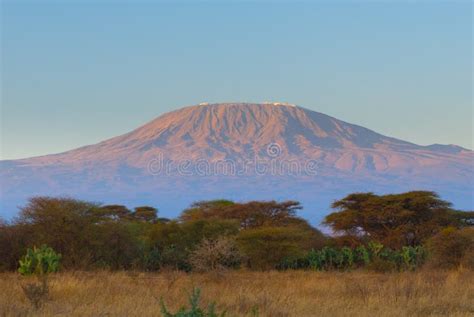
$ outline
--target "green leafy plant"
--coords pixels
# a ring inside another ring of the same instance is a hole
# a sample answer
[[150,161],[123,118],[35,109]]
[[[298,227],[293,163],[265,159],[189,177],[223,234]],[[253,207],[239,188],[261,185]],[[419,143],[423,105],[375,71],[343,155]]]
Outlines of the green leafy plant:
[[374,258],[379,257],[380,252],[382,251],[384,247],[383,244],[382,244],[378,242],[372,241],[368,243],[369,255],[370,253],[371,258]]
[[413,270],[420,266],[420,265],[424,263],[426,256],[426,252],[424,248],[420,246],[413,247],[411,246],[404,246],[401,251],[400,254],[403,261],[404,268],[409,270]]
[[199,288],[193,288],[192,292],[189,296],[189,300],[190,308],[188,309],[185,307],[180,308],[178,312],[174,314],[168,311],[162,299],[160,301],[161,308],[161,312],[164,317],[225,317],[225,312],[218,314],[215,309],[215,303],[212,303],[208,306],[207,311],[199,307],[199,303],[200,299],[201,291]]
[[355,252],[357,261],[363,263],[361,264],[368,265],[370,262],[370,255],[368,251],[365,247],[366,246],[360,246],[356,248]]
[[352,267],[354,263],[354,251],[348,247],[343,247],[340,251],[341,254],[343,259],[342,266],[343,267],[345,267],[349,269],[352,268]]
[[56,253],[53,249],[45,245],[44,245],[39,248],[35,247],[32,249],[28,249],[26,254],[19,262],[19,266],[18,270],[21,275],[26,276],[36,276],[39,282],[33,283],[26,283],[22,288],[27,298],[36,309],[40,308],[45,299],[47,298],[49,293],[48,273],[58,272],[61,255]]
[[62,255],[56,253],[53,249],[43,244],[40,248],[34,247],[32,249],[28,249],[26,254],[19,262],[19,273],[23,275],[30,275],[43,276],[49,273],[57,272],[59,268],[59,263]]
[[381,244],[376,242],[370,242],[367,247],[361,245],[354,249],[348,247],[336,248],[326,246],[320,250],[312,250],[307,253],[305,257],[296,268],[308,268],[314,270],[349,270],[355,267],[365,267],[371,270],[379,271],[414,270],[419,267],[424,263],[426,256],[426,250],[421,246],[411,247],[413,246],[406,246],[399,250],[394,250],[387,248]]
[[307,259],[308,267],[313,270],[322,270],[323,266],[323,260],[320,251],[317,251],[313,249],[307,254]]

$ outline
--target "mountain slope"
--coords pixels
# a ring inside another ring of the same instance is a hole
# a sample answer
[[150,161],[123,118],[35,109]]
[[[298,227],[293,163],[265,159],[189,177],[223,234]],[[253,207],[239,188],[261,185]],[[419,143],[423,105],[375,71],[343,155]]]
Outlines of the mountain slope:
[[168,113],[129,133],[100,143],[59,154],[23,160],[19,161],[26,165],[69,164],[73,166],[95,162],[107,163],[112,162],[122,162],[134,167],[146,167],[146,162],[161,152],[171,160],[198,159],[216,160],[225,159],[239,160],[265,156],[268,144],[277,143],[281,150],[281,157],[300,159],[319,159],[322,163],[340,170],[361,171],[384,171],[401,168],[410,169],[430,165],[453,163],[468,163],[472,156],[472,152],[455,146],[434,145],[430,146],[421,146],[381,135],[365,128],[347,123],[325,115],[296,106],[265,104],[208,104],[190,107]]
[[[204,104],[184,108],[165,114],[129,133],[95,144],[58,154],[19,160],[0,162],[0,174],[2,178],[2,204],[10,206],[9,201],[21,200],[30,195],[42,193],[81,195],[86,198],[91,196],[91,191],[120,196],[123,190],[129,194],[144,195],[152,189],[164,189],[163,178],[167,178],[168,184],[180,184],[184,187],[193,184],[202,189],[203,176],[214,177],[212,182],[206,181],[207,189],[212,197],[220,197],[226,193],[221,183],[228,183],[229,174],[213,172],[208,175],[196,173],[195,168],[183,172],[178,166],[185,164],[196,167],[205,162],[207,168],[221,162],[228,162],[238,169],[247,164],[254,167],[245,170],[244,174],[233,174],[229,176],[242,176],[235,182],[248,182],[252,179],[266,187],[268,181],[257,180],[264,174],[270,177],[282,177],[288,182],[293,182],[298,189],[305,181],[309,187],[328,187],[328,194],[333,193],[333,200],[348,188],[331,183],[335,178],[353,184],[355,189],[363,188],[357,184],[369,184],[376,190],[385,186],[402,189],[414,186],[441,190],[445,187],[469,194],[472,189],[474,155],[472,151],[451,145],[438,145],[422,146],[382,135],[368,129],[341,121],[326,115],[296,106],[284,104],[260,104],[232,103],[228,104]],[[262,160],[266,162],[290,162],[304,166],[309,161],[317,163],[317,168],[310,173],[300,173],[296,175],[281,173],[276,176],[272,169],[261,173],[253,166]],[[159,161],[159,173],[149,167]],[[280,189],[288,194],[288,187]],[[298,190],[297,196],[307,188]]]

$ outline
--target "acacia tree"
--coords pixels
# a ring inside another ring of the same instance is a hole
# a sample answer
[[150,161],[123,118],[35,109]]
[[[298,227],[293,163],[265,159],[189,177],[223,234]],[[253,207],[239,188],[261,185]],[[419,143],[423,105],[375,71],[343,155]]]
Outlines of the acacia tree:
[[134,212],[132,214],[133,219],[139,221],[150,223],[152,223],[156,222],[158,218],[157,215],[158,211],[156,208],[148,206],[142,206],[134,208]]
[[247,229],[265,226],[276,226],[305,225],[306,221],[296,216],[296,212],[303,208],[298,201],[285,201],[281,202],[271,201],[252,201],[244,203],[236,203],[224,200],[217,200],[215,201],[205,201],[194,203],[191,207],[183,212],[180,218],[182,221],[186,221],[202,219],[220,219],[235,220],[239,222],[241,229]]
[[101,206],[98,210],[98,214],[99,214],[107,220],[112,220],[116,221],[129,220],[132,218],[132,212],[125,206],[121,205],[117,205],[113,204],[115,205],[107,205]]
[[184,210],[180,216],[180,220],[185,221],[201,220],[203,219],[218,218],[219,213],[227,207],[231,206],[235,204],[234,202],[229,200],[219,199],[220,200],[200,201],[194,202],[189,208]]
[[355,193],[333,203],[332,208],[336,210],[325,218],[324,224],[331,226],[334,231],[357,238],[364,237],[379,241],[385,245],[394,248],[398,248],[404,245],[418,245],[447,226],[458,226],[462,225],[454,210],[450,209],[451,203],[440,199],[436,193],[428,191],[412,191],[406,193],[386,195],[376,195],[372,193]]

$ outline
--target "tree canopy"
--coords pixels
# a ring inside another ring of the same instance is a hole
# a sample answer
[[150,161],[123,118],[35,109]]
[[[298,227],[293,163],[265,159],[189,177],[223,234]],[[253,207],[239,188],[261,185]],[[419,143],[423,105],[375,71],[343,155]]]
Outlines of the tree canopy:
[[324,224],[328,225],[336,232],[358,239],[362,237],[380,242],[387,246],[398,247],[405,245],[418,245],[447,226],[458,226],[462,225],[461,217],[452,209],[450,203],[441,199],[436,193],[429,191],[412,191],[400,194],[378,195],[371,193],[355,193],[333,203],[332,208],[336,210],[325,218]]
[[328,269],[340,269],[366,265],[371,258],[379,268],[400,269],[421,265],[425,250],[420,245],[428,246],[435,262],[446,264],[443,258],[447,255],[453,258],[452,265],[472,263],[472,231],[463,230],[474,223],[473,212],[460,212],[452,209],[450,203],[441,199],[433,192],[415,191],[400,194],[378,195],[371,193],[355,193],[333,203],[334,212],[325,218],[325,224],[331,226],[336,235],[326,236],[296,213],[303,207],[296,201],[263,201],[235,202],[227,200],[200,201],[193,204],[176,219],[158,218],[158,210],[150,205],[131,208],[118,204],[106,205],[64,197],[32,197],[20,211],[19,217],[11,222],[0,221],[0,269],[16,270],[20,256],[29,248],[46,244],[62,255],[62,268],[67,269],[125,269],[158,270],[165,267],[183,270],[247,267],[254,269],[276,269],[313,267]]
[[184,210],[180,218],[183,221],[202,219],[232,219],[239,222],[241,229],[247,229],[265,226],[278,226],[301,225],[305,225],[306,221],[296,216],[296,212],[302,208],[301,204],[296,201],[285,201],[281,202],[271,201],[252,201],[244,203],[236,203],[225,200],[216,200],[214,201],[203,201],[195,203],[188,209]]

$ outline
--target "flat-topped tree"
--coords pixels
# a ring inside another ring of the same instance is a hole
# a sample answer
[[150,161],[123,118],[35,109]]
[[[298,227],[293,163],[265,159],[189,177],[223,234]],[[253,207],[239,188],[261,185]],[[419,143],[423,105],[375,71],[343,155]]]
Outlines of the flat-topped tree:
[[239,222],[241,229],[246,229],[264,226],[277,226],[306,225],[306,221],[297,216],[296,212],[302,208],[301,204],[296,201],[285,201],[281,202],[273,201],[252,201],[244,203],[235,203],[224,200],[216,200],[214,201],[203,201],[195,203],[188,209],[184,210],[180,217],[181,221],[187,221],[203,219],[234,220]]
[[157,214],[158,216],[158,209],[148,206],[142,206],[134,208],[134,212],[132,214],[133,219],[136,220],[144,222],[153,223],[157,221],[158,219]]
[[455,215],[450,203],[441,199],[435,192],[427,191],[413,191],[404,193],[385,195],[378,195],[371,193],[355,193],[333,203],[332,208],[336,210],[325,218],[324,224],[329,225],[334,231],[350,236],[378,241],[389,247],[396,248],[406,245],[418,245],[447,226],[462,226],[462,222]]

